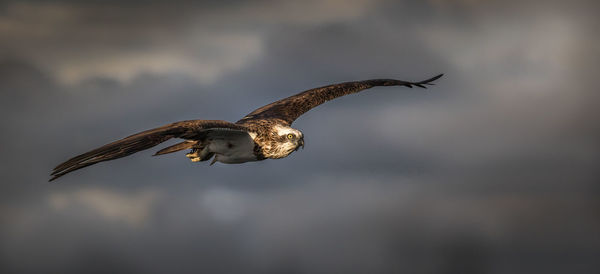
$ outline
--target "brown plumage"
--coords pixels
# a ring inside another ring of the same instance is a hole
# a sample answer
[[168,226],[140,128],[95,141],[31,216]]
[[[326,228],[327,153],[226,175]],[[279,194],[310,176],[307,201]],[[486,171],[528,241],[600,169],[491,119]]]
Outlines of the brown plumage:
[[250,120],[279,118],[284,121],[289,125],[300,116],[311,109],[323,103],[336,98],[361,91],[376,86],[405,86],[411,88],[414,86],[426,88],[426,85],[433,85],[432,82],[443,76],[443,73],[432,78],[419,82],[412,82],[390,79],[376,79],[353,82],[348,82],[330,85],[312,89],[303,92],[272,103],[255,110],[236,123],[238,123]]
[[300,147],[304,145],[303,134],[299,131],[290,127],[294,120],[311,109],[323,103],[338,97],[354,93],[377,86],[400,86],[424,88],[443,74],[417,83],[391,79],[377,79],[336,84],[326,86],[305,91],[272,103],[257,109],[235,123],[218,120],[191,120],[177,122],[135,134],[72,158],[54,168],[51,181],[73,171],[104,161],[120,158],[155,146],[172,138],[179,138],[185,141],[160,150],[154,155],[161,155],[187,149],[193,150],[185,156],[194,161],[206,161],[214,156],[213,163],[217,161],[225,163],[239,163],[262,160],[269,158],[276,159],[285,157]]

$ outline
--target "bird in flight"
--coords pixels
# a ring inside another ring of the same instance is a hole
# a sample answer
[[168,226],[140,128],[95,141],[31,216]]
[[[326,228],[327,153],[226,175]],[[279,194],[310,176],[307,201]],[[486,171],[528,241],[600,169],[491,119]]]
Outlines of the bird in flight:
[[311,89],[258,108],[235,123],[219,120],[189,120],[176,122],[135,134],[74,157],[55,167],[51,175],[51,181],[73,171],[101,162],[124,157],[155,146],[172,138],[178,138],[184,141],[160,150],[153,155],[161,155],[187,149],[192,149],[186,156],[193,162],[206,161],[212,159],[211,165],[217,162],[230,164],[269,159],[278,159],[286,157],[293,152],[304,146],[304,136],[302,132],[290,126],[297,118],[311,109],[330,100],[377,86],[400,86],[425,88],[444,74],[440,74],[424,81],[412,82],[390,79],[377,79],[340,83]]

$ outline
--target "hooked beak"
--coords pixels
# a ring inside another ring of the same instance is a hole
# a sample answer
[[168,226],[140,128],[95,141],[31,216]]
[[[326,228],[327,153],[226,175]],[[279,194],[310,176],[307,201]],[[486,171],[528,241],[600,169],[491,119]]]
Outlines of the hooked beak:
[[304,148],[304,142],[303,138],[302,138],[298,140],[298,145],[295,150],[296,152],[301,146],[303,150]]

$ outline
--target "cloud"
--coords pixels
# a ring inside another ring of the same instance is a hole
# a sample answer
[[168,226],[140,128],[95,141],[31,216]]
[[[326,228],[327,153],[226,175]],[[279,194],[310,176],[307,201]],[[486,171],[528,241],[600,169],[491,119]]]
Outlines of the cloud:
[[84,207],[95,214],[106,219],[107,221],[122,222],[132,226],[142,226],[147,220],[153,207],[161,200],[161,195],[159,191],[155,190],[143,190],[136,193],[128,194],[100,188],[84,188],[69,192],[51,193],[48,198],[48,203],[55,211],[62,211],[71,208],[75,208]]
[[[0,12],[0,56],[0,77],[2,124],[0,167],[3,176],[0,209],[0,272],[143,272],[242,273],[289,272],[331,273],[416,272],[480,273],[504,271],[515,273],[558,273],[598,269],[598,212],[597,193],[598,131],[595,81],[598,63],[595,4],[578,5],[547,2],[509,3],[504,1],[398,2],[287,2],[139,3],[62,1],[50,3],[34,2],[4,3]],[[439,72],[447,73],[432,89],[377,88],[333,101],[311,111],[293,124],[306,134],[306,148],[285,159],[234,165],[208,165],[191,163],[181,154],[153,157],[151,150],[74,172],[56,184],[47,184],[49,170],[62,160],[112,140],[171,121],[199,118],[235,120],[254,108],[305,89],[340,81],[392,77],[414,80]]]
[[169,46],[154,49],[113,52],[66,61],[61,64],[58,72],[58,77],[63,83],[72,84],[94,77],[107,77],[124,82],[128,82],[143,73],[162,74],[177,74],[188,75],[200,83],[208,84],[212,83],[222,75],[229,71],[239,69],[252,60],[261,53],[261,42],[259,38],[252,35],[234,34],[215,34],[205,39],[195,47],[183,49]]
[[62,83],[72,85],[89,78],[106,77],[127,81],[143,73],[171,74],[175,73],[189,75],[201,83],[210,84],[227,72],[240,69],[264,53],[264,31],[257,30],[264,24],[289,24],[312,25],[349,20],[361,16],[372,2],[357,0],[341,3],[335,0],[305,2],[301,4],[291,1],[263,1],[232,6],[227,4],[213,5],[186,3],[183,7],[155,3],[147,6],[83,3],[63,3],[13,2],[7,4],[0,19],[0,38],[8,42],[4,45],[4,55],[18,52],[31,62],[53,72]]
[[[202,189],[187,189],[160,191],[160,201],[149,207],[146,225],[131,225],[122,217],[101,214],[107,203],[115,203],[130,213],[132,204],[145,203],[145,193],[155,193],[145,190],[127,193],[85,188],[65,195],[51,196],[43,205],[20,209],[18,220],[7,223],[0,235],[5,243],[0,250],[11,265],[34,272],[39,269],[64,270],[77,266],[79,271],[91,267],[90,256],[119,272],[131,267],[144,269],[153,274],[175,267],[190,272],[213,270],[258,273],[283,269],[311,272],[346,271],[350,272],[381,271],[397,268],[416,271],[424,268],[445,271],[451,262],[463,267],[473,267],[483,272],[494,269],[495,252],[518,255],[503,257],[503,263],[523,268],[521,251],[534,252],[539,249],[558,254],[578,254],[561,260],[561,269],[579,264],[590,266],[583,257],[590,255],[585,251],[600,243],[587,237],[598,229],[600,222],[589,222],[595,213],[585,210],[594,204],[592,199],[572,200],[560,193],[521,193],[497,191],[481,196],[460,190],[462,183],[447,180],[384,176],[370,176],[356,172],[343,176],[333,173],[311,177],[302,184],[261,191],[244,191],[238,187],[218,186]],[[23,264],[24,257],[34,261],[38,264]],[[85,202],[91,197],[103,202]],[[69,205],[62,201],[63,197],[70,199]],[[119,260],[114,260],[114,254],[118,254]]]
[[245,203],[244,195],[228,189],[222,188],[213,188],[201,194],[200,201],[202,206],[210,213],[212,217],[219,221],[228,223],[237,221],[245,215],[245,209],[244,205]]

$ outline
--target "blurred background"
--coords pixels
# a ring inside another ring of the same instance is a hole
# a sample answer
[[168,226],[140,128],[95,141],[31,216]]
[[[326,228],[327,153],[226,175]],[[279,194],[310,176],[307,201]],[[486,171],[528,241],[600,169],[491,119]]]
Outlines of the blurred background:
[[[157,2],[153,1],[3,1],[0,5],[0,174],[0,273],[545,273],[596,273],[600,272],[599,99],[600,43],[597,1],[484,1],[468,0],[388,1],[382,0]],[[52,184],[47,182],[51,169],[64,160],[127,135],[175,121],[189,119],[219,119],[235,121],[260,106],[307,89],[338,82],[376,78],[422,80],[442,72],[446,75],[427,91],[397,87],[376,88],[327,103],[304,115],[292,125],[305,133],[306,148],[283,159],[235,165],[192,163],[182,153],[150,158],[160,147],[71,173]]]

